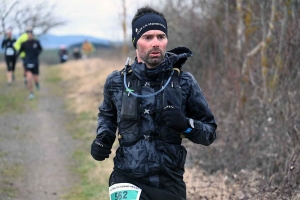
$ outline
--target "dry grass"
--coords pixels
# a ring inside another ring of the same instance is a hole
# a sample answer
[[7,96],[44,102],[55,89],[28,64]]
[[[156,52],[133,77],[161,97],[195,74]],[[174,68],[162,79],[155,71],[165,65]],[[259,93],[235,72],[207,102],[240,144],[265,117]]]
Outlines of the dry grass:
[[63,75],[63,79],[67,81],[68,94],[69,98],[74,100],[74,105],[73,103],[72,110],[77,113],[84,112],[98,112],[97,109],[100,104],[102,100],[103,85],[105,81],[108,74],[115,70],[122,70],[124,63],[118,60],[106,60],[95,58],[93,59],[89,59],[77,61],[71,61],[61,65]]
[[[103,97],[103,85],[108,75],[115,70],[121,70],[125,63],[118,60],[106,60],[98,58],[94,58],[92,59],[88,59],[76,61],[69,61],[66,63],[59,65],[61,76],[65,85],[64,86],[66,91],[65,95],[70,103],[68,103],[69,107],[76,116],[83,116],[83,119],[74,123],[81,123],[80,127],[85,126],[83,129],[84,133],[79,133],[77,137],[81,137],[84,142],[83,148],[87,150],[84,151],[90,151],[86,148],[89,147],[95,136],[95,131],[97,123],[96,120],[98,112],[98,107],[102,101]],[[84,162],[89,162],[85,164],[88,170],[85,176],[88,183],[80,189],[85,193],[90,194],[84,197],[91,199],[103,200],[107,200],[108,188],[108,179],[113,169],[113,159],[115,152],[113,152],[109,159],[102,162],[95,161],[90,155],[86,159],[80,158]]]

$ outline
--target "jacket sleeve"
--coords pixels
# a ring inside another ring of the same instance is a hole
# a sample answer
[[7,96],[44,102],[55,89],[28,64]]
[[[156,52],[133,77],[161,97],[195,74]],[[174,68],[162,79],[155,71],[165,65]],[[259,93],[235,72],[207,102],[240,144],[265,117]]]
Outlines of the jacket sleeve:
[[27,33],[22,34],[19,38],[18,38],[14,44],[14,49],[15,47],[16,51],[19,51],[23,42],[27,41],[28,37]]
[[114,103],[110,92],[110,88],[112,84],[113,74],[115,73],[113,73],[107,77],[104,87],[104,91],[103,94],[104,98],[102,103],[99,107],[97,132],[97,137],[101,138],[105,136],[110,138],[111,142],[113,143],[115,139],[116,135],[117,125],[117,110]]
[[41,45],[39,41],[37,41],[38,45],[38,56],[42,51],[43,50]]
[[20,51],[20,50],[22,43],[26,42],[28,39],[28,35],[27,33],[23,33],[16,41],[14,44],[14,47],[17,52],[19,52],[19,54],[22,58],[25,57],[25,52]]
[[24,43],[22,43],[21,46],[20,46],[18,51],[17,52],[17,57],[21,56],[20,55],[24,50]]
[[190,133],[186,133],[185,136],[190,140],[195,143],[200,144],[207,146],[213,143],[216,138],[216,134],[217,124],[205,98],[199,85],[195,79],[190,73],[185,73],[184,78],[188,82],[187,86],[189,91],[187,95],[186,110],[186,117],[190,118],[194,120],[194,127]]

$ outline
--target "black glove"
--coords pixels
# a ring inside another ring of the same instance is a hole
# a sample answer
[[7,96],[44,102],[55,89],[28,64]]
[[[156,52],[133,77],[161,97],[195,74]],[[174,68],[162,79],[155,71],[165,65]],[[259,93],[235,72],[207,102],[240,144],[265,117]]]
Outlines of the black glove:
[[174,130],[178,132],[182,132],[188,129],[188,120],[181,111],[178,107],[175,107],[171,105],[169,105],[162,109],[162,118],[164,122],[165,125]]
[[99,161],[103,161],[106,158],[108,158],[110,153],[111,153],[112,143],[108,137],[104,137],[106,136],[100,138],[98,135],[95,140],[93,142],[91,146],[91,154],[94,159]]

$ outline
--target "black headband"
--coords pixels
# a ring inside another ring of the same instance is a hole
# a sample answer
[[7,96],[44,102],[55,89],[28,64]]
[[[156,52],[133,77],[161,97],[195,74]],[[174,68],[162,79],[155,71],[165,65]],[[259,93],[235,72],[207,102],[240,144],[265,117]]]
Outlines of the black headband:
[[132,25],[132,42],[134,47],[136,48],[136,44],[140,37],[146,32],[150,30],[158,30],[163,31],[166,35],[167,37],[167,23],[160,15],[154,14],[145,14],[137,19]]

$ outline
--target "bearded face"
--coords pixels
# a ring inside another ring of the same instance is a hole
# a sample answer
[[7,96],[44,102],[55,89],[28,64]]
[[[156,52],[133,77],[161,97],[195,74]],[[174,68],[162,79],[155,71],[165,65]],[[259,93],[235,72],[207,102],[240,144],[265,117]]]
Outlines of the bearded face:
[[162,62],[164,58],[166,51],[168,40],[164,32],[163,32],[159,30],[151,30],[144,33],[137,42],[137,47],[136,51],[138,60],[139,62],[143,62],[146,64],[148,68],[154,68]]

